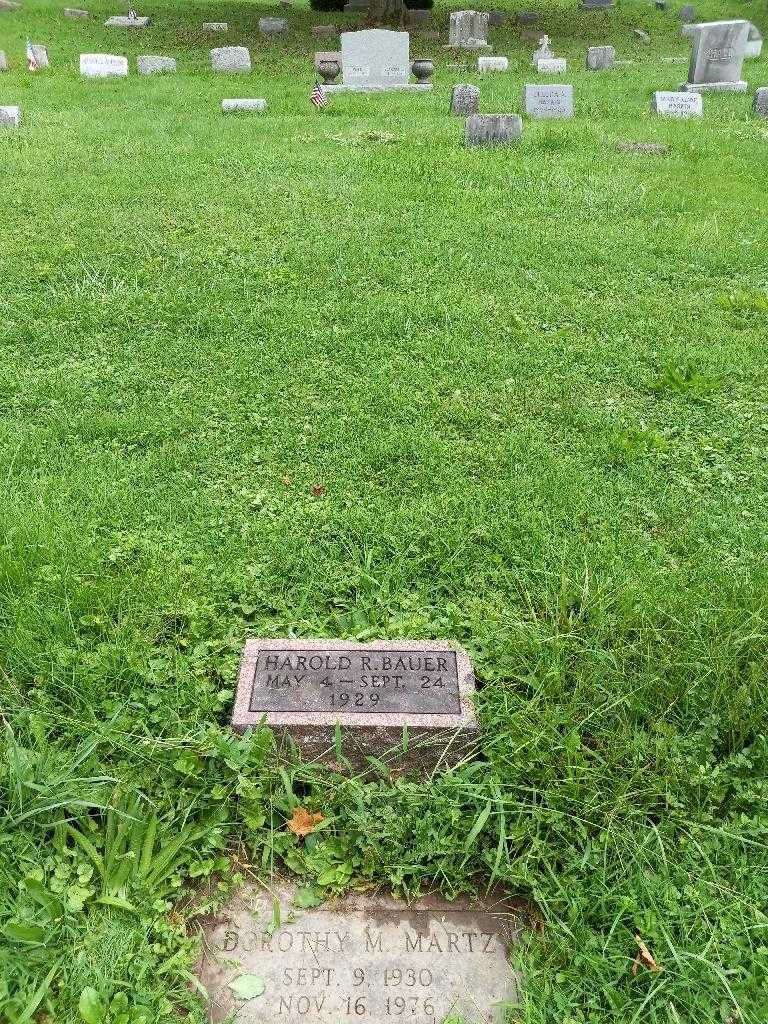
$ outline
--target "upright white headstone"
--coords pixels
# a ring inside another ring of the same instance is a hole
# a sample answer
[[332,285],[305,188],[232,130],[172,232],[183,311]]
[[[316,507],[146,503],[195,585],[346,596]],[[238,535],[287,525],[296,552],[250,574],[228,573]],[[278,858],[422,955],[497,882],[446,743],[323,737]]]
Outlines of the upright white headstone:
[[111,77],[126,77],[128,73],[128,57],[105,54],[80,54],[80,74],[90,78]]

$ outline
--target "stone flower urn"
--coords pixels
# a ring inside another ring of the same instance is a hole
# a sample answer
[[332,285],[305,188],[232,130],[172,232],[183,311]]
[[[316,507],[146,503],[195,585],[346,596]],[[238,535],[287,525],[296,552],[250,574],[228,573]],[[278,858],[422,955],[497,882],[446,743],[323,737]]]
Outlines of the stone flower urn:
[[412,72],[417,80],[417,84],[422,85],[427,84],[431,78],[434,72],[434,66],[433,61],[425,58],[420,58],[413,61],[411,67]]
[[341,69],[340,62],[337,60],[324,59],[317,62],[317,69],[323,80],[323,85],[330,85],[339,74]]

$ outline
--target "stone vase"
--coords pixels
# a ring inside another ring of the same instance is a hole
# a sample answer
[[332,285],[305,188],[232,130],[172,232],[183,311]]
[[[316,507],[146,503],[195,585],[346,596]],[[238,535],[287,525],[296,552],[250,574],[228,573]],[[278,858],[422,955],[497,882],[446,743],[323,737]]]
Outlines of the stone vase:
[[422,85],[427,84],[431,78],[434,72],[434,64],[432,60],[421,58],[413,61],[411,67],[412,72],[417,80],[417,84]]
[[338,77],[341,69],[339,60],[320,60],[317,65],[317,69],[323,80],[323,85],[329,85],[333,83],[334,79]]

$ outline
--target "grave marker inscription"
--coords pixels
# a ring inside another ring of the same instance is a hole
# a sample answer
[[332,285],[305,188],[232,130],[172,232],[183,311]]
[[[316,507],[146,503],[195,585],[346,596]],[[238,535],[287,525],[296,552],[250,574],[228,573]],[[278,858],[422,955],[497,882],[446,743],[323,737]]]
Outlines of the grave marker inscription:
[[104,54],[80,54],[80,75],[91,78],[110,77],[126,77],[128,73],[128,58],[123,56]]
[[[501,1024],[505,1006],[518,1001],[518,980],[508,965],[508,949],[519,938],[520,926],[513,907],[499,900],[472,905],[429,897],[409,905],[387,897],[352,894],[324,907],[303,911],[291,907],[293,889],[281,883],[268,892],[252,887],[243,890],[204,927],[206,941],[198,972],[210,998],[210,1020],[220,1023],[234,1009],[236,1024],[272,1024],[279,1019],[291,1024],[306,1020],[314,1024],[337,1024],[342,1020],[357,1020],[365,1024],[390,1024],[397,1019],[423,1024],[457,1018],[470,1024]],[[230,985],[242,974],[255,975],[265,982],[262,996],[244,1002],[237,999]],[[273,898],[280,900],[280,924],[275,928]]]
[[703,101],[701,95],[697,93],[666,91],[656,91],[652,99],[652,112],[668,117],[686,118],[703,116]]
[[524,110],[529,116],[538,119],[556,119],[573,117],[573,85],[541,85],[525,84],[524,89]]

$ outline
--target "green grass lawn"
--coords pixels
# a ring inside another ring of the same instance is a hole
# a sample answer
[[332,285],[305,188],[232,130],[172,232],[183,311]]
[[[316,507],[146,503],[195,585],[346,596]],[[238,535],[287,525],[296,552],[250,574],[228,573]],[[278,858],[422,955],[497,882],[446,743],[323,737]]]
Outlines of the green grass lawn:
[[[22,128],[0,132],[0,411],[2,712],[7,756],[0,768],[0,1020],[75,1024],[83,988],[116,1002],[107,1022],[205,1019],[191,980],[195,912],[215,902],[244,874],[294,869],[317,897],[360,882],[389,881],[406,894],[435,887],[450,895],[500,882],[536,905],[541,921],[517,953],[526,995],[509,1020],[531,1024],[763,1024],[768,1018],[767,541],[768,122],[752,119],[750,95],[704,96],[704,120],[677,123],[650,115],[650,94],[685,80],[687,47],[675,14],[627,0],[609,13],[577,13],[574,0],[545,8],[541,22],[576,89],[573,122],[526,122],[522,143],[512,150],[465,150],[462,121],[447,114],[451,84],[480,80],[437,43],[411,38],[411,54],[436,60],[432,95],[335,95],[324,113],[311,109],[312,52],[335,44],[310,37],[311,24],[346,17],[291,11],[292,33],[265,41],[255,27],[266,6],[147,2],[152,28],[134,34],[101,26],[125,5],[97,0],[88,22],[62,19],[63,0],[25,0],[22,11],[0,14],[0,43],[13,67],[0,77],[0,105],[22,105]],[[336,774],[276,753],[267,735],[233,739],[227,725],[243,637],[289,635],[351,638],[447,638],[464,644],[476,661],[483,740],[476,759],[434,779]],[[533,46],[511,25],[491,32],[511,71],[481,80],[483,112],[519,112]],[[88,82],[78,76],[79,52],[129,54],[130,79]],[[255,65],[249,77],[214,75],[209,46],[248,44]],[[298,803],[332,819],[306,846],[284,828]],[[612,42],[627,63],[606,74],[583,72],[586,46]],[[697,3],[700,17],[745,16],[768,28],[758,3]],[[178,75],[141,78],[132,58],[146,52],[178,57]],[[222,97],[266,96],[267,114],[223,117]],[[25,39],[48,44],[52,69],[30,76],[24,66]],[[642,156],[615,150],[618,139],[667,143],[667,156]],[[631,973],[639,934],[663,969]],[[744,64],[750,88],[768,83],[768,56]],[[229,20],[228,36],[204,37],[203,20]],[[635,25],[652,33],[649,47],[631,34]]]

